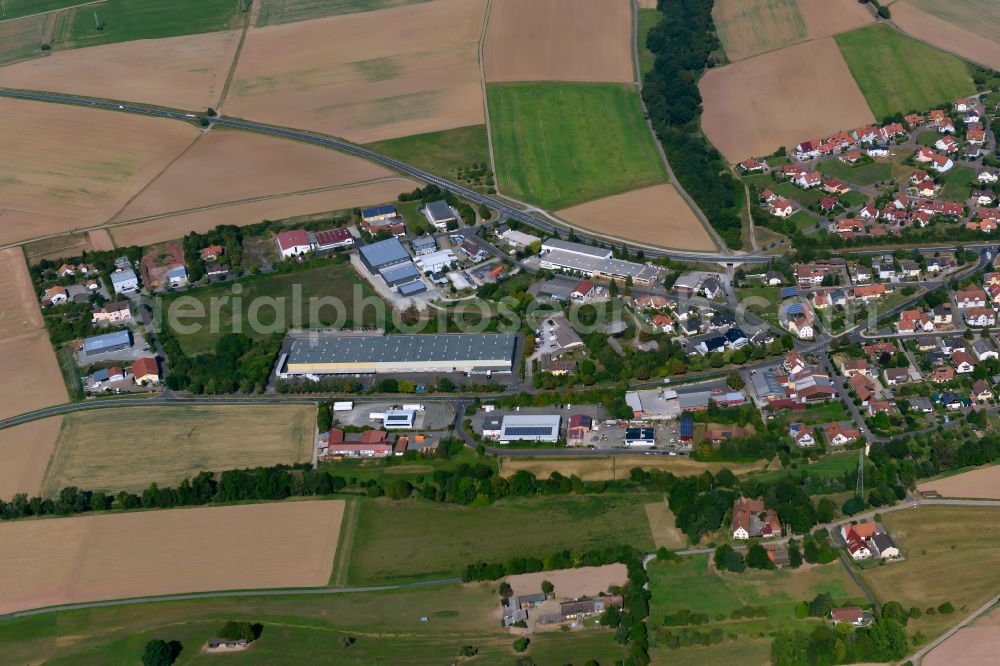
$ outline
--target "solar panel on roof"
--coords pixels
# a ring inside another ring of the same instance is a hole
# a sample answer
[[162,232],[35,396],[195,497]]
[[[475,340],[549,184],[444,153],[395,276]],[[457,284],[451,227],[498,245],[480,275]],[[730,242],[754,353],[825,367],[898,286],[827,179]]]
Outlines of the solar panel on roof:
[[804,314],[804,305],[800,303],[791,304],[785,307],[785,313],[791,315],[798,314]]
[[504,431],[504,435],[524,436],[548,435],[552,433],[552,428],[547,426],[509,426]]
[[784,287],[780,289],[780,296],[783,298],[793,297],[798,295],[798,287]]

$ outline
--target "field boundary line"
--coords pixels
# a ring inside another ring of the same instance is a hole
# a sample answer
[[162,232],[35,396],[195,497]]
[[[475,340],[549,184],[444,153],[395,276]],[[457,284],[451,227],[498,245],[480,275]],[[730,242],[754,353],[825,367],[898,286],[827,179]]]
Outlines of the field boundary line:
[[353,546],[357,523],[360,511],[360,500],[351,497],[347,502],[342,520],[338,546],[332,567],[330,584],[334,586],[346,586],[348,582],[347,577]]
[[982,606],[969,615],[956,625],[952,627],[936,639],[916,652],[905,661],[899,661],[900,665],[911,662],[919,666],[923,663],[923,659],[931,653],[938,647],[985,613],[989,611],[1000,602],[1000,594],[989,600]]
[[108,225],[116,221],[116,219],[127,207],[147,190],[175,164],[182,157],[197,144],[202,137],[205,136],[205,132],[200,132],[191,142],[172,159],[157,173],[137,192],[131,197],[116,211],[106,220],[105,224]]
[[[254,10],[244,11],[244,24],[240,39],[230,65],[228,73],[216,104],[216,109],[217,113],[221,114],[221,110],[226,98],[238,64],[244,43],[252,22]],[[256,8],[258,12],[263,0],[259,0],[255,3],[251,2],[251,7]]]
[[[486,127],[489,158],[491,170],[496,177],[496,165],[493,146],[492,132],[490,122],[490,115],[484,59],[486,37],[493,4],[493,0],[486,0],[486,4],[480,37],[477,47],[482,99],[483,99],[484,117]],[[496,188],[499,193],[499,178],[494,177]]]
[[17,20],[27,19],[54,13],[56,13],[73,10],[83,7],[100,4],[104,4],[108,0],[94,0],[76,5],[54,9],[23,16],[13,17],[0,19],[0,23]]

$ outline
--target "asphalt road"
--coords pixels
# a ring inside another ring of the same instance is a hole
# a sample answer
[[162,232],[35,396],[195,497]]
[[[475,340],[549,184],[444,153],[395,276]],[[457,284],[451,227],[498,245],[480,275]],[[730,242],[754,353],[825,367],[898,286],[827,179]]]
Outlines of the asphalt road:
[[[406,163],[345,141],[327,136],[245,120],[220,117],[208,118],[209,124],[285,138],[335,149],[353,155],[378,162],[400,172],[438,186],[477,204],[484,204],[498,212],[501,218],[513,219],[553,235],[564,235],[568,229],[559,227],[493,197],[478,192]],[[118,111],[191,122],[199,122],[200,118],[192,113],[123,102],[42,92],[7,89],[0,89],[0,96],[28,100]],[[635,251],[642,250],[647,257],[668,257],[680,260],[713,261],[766,262],[771,258],[752,254],[706,253],[664,249],[611,238],[604,239],[589,235],[587,231],[574,228],[574,232],[582,239],[594,242],[613,242],[630,246]]]

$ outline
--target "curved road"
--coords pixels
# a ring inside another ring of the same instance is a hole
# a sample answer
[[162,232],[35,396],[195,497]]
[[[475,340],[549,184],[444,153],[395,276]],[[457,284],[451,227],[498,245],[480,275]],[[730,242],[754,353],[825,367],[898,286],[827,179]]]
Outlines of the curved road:
[[[290,139],[334,149],[383,164],[403,173],[452,192],[458,196],[478,204],[484,204],[498,212],[503,217],[513,219],[554,235],[564,235],[568,230],[529,214],[493,197],[485,195],[406,163],[342,140],[323,135],[251,121],[219,117],[207,118],[210,124]],[[123,102],[50,93],[0,88],[0,97],[4,97],[101,109],[139,114],[196,123],[201,118],[191,113]],[[625,243],[634,251],[642,250],[647,257],[668,257],[673,259],[718,262],[767,262],[773,258],[754,254],[738,255],[671,250],[638,244],[620,239],[605,239],[591,235],[585,230],[573,229],[578,237],[596,242]]]

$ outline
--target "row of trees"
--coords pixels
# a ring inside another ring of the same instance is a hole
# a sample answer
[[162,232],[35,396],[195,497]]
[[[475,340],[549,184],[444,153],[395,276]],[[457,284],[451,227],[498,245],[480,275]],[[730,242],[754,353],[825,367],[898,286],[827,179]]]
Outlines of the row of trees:
[[744,197],[742,185],[731,174],[725,159],[711,146],[700,131],[701,97],[697,84],[705,69],[715,64],[712,53],[720,48],[712,17],[713,2],[709,0],[661,0],[658,4],[664,18],[647,34],[646,47],[656,55],[653,71],[644,75],[643,96],[650,119],[678,179],[728,245],[737,249],[742,246],[739,209]]

